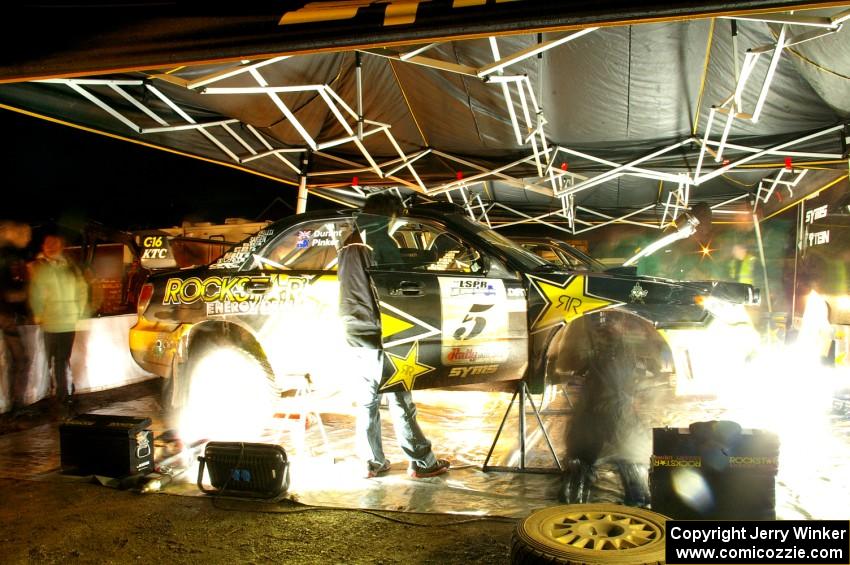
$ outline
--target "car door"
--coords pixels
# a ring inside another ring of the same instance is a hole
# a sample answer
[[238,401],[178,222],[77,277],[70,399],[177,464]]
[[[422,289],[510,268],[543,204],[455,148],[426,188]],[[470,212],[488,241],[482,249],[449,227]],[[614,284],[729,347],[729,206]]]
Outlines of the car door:
[[376,264],[370,271],[380,300],[385,357],[383,390],[394,390],[475,385],[487,382],[521,378],[526,368],[527,350],[527,331],[524,293],[521,282],[504,269],[486,269],[496,260],[485,256],[473,246],[436,221],[407,217],[397,221],[392,237],[399,249],[395,263]]
[[276,375],[281,380],[293,375],[311,375],[315,384],[331,386],[344,378],[344,358],[337,353],[346,346],[342,325],[338,317],[339,289],[337,273],[338,250],[351,232],[353,226],[350,216],[310,220],[293,225],[275,236],[267,245],[254,254],[249,268],[240,273],[248,278],[248,292],[254,295],[256,316],[245,320],[253,327],[254,333]]

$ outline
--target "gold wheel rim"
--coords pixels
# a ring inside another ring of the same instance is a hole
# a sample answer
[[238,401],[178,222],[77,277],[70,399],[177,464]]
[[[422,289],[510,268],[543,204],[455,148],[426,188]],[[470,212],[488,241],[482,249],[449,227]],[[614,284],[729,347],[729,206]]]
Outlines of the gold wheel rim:
[[621,551],[643,547],[662,538],[663,533],[660,527],[651,521],[638,516],[614,511],[574,511],[553,516],[541,523],[541,532],[553,541],[563,546],[578,549],[604,551]]

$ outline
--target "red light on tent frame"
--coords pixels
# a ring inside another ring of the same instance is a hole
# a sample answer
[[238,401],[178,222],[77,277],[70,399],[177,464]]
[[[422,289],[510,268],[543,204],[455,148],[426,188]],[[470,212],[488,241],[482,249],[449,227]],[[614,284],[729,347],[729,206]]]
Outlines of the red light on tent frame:
[[561,170],[563,171],[567,171],[568,169],[568,165],[566,162],[562,162],[560,166]]
[[792,165],[792,158],[790,157],[785,157],[784,161],[785,163],[785,168],[786,170],[790,170],[793,168]]
[[352,187],[358,187],[359,185],[359,178],[355,176],[352,180]]
[[456,174],[456,179],[459,180],[463,180],[464,176],[462,171],[457,171]]

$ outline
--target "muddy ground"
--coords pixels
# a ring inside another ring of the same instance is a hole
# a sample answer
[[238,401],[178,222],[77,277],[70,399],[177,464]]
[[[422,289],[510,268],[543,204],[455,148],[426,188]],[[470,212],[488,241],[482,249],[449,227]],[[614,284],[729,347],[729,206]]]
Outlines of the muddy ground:
[[0,479],[0,560],[4,563],[317,563],[485,563],[509,563],[509,545],[513,522],[505,519],[469,519],[455,515],[429,515],[303,507],[287,502],[277,504],[237,499],[216,499],[120,491],[96,485],[51,481],[25,481]]
[[[123,491],[59,476],[37,480],[0,479],[0,563],[268,563],[508,563],[513,520],[498,518],[471,518],[455,515],[419,514],[358,510],[340,510],[302,506],[290,501],[274,503],[241,499],[191,497]],[[44,400],[21,416],[0,415],[0,434],[23,430],[64,416]],[[89,411],[118,400],[149,394],[152,384],[144,383],[132,387],[80,396],[77,412]]]

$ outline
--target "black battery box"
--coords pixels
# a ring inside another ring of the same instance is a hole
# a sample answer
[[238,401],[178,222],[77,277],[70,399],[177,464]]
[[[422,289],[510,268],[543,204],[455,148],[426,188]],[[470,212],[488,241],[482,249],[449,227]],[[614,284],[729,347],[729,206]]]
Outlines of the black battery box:
[[650,485],[652,510],[674,519],[709,520],[775,520],[775,478],[778,470],[779,442],[777,435],[761,430],[743,429],[737,423],[728,421],[693,422],[688,428],[653,428],[653,454],[651,460]]
[[116,415],[94,414],[83,414],[59,424],[61,465],[63,472],[83,475],[94,474],[117,478],[121,478],[152,472],[154,464],[153,455],[154,450],[152,430],[148,429],[151,423],[150,418]]

